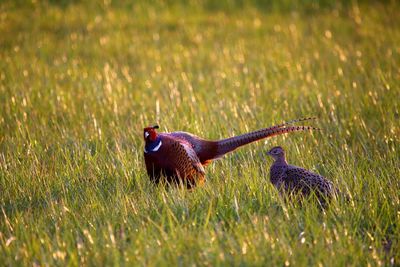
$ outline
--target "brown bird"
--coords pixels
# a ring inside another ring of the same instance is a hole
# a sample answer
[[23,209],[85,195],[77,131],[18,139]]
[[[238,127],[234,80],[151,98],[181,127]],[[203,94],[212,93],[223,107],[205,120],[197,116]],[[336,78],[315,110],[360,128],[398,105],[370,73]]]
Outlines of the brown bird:
[[183,183],[188,189],[205,182],[205,173],[204,166],[208,164],[213,160],[220,158],[226,154],[244,145],[269,137],[286,133],[298,131],[312,130],[317,128],[306,126],[290,126],[287,124],[308,120],[315,118],[305,118],[285,123],[256,131],[233,137],[216,141],[206,140],[186,132],[157,133],[158,125],[144,128],[144,137],[145,143],[144,156],[147,172],[151,181],[158,184],[164,176],[166,183]]
[[282,193],[299,193],[303,195],[308,195],[312,192],[314,192],[321,204],[325,204],[327,199],[331,198],[336,191],[331,181],[320,175],[297,166],[291,165],[286,162],[285,153],[284,149],[278,145],[267,152],[275,160],[270,169],[270,182]]

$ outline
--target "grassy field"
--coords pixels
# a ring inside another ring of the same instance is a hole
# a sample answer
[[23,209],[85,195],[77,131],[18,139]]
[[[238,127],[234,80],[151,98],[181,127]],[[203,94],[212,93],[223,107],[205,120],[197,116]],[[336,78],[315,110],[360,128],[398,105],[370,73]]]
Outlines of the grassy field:
[[[395,1],[385,3],[357,1],[332,4],[328,1],[272,1],[267,3],[234,1],[192,1],[187,5],[154,1],[150,4],[108,1],[99,2],[61,1],[19,1],[0,1],[0,265],[51,266],[147,265],[152,266],[180,265],[359,266],[387,266],[400,264],[400,15],[400,5]],[[312,115],[320,117],[313,125],[323,129],[317,133],[299,133],[276,137],[246,147],[208,166],[206,185],[189,192],[178,188],[166,189],[153,186],[144,171],[142,127],[158,122],[162,131],[184,130],[206,138],[217,139],[269,126],[283,121]],[[350,197],[349,201],[339,198],[323,213],[310,201],[301,207],[282,200],[269,182],[268,170],[271,162],[263,153],[275,145],[285,146],[291,164],[303,166],[327,176]]]

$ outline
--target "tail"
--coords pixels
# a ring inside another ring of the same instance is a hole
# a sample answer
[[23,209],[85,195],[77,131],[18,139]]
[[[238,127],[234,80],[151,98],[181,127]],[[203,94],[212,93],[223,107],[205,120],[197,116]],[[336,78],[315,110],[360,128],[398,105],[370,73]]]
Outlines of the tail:
[[278,124],[268,128],[268,129],[279,128],[290,125],[295,123],[302,122],[306,121],[315,120],[318,118],[316,117],[306,117],[304,118],[296,119]]
[[296,120],[267,128],[248,133],[241,135],[217,141],[217,147],[216,154],[213,159],[219,158],[228,153],[231,152],[240,147],[253,142],[270,137],[287,133],[300,131],[317,130],[321,129],[309,126],[289,126],[287,125],[295,122],[307,120],[312,119],[310,118],[304,119]]

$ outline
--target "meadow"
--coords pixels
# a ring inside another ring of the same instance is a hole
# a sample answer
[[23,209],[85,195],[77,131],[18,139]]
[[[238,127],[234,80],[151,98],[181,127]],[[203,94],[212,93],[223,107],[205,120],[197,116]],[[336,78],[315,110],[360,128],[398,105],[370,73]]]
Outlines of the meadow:
[[[0,1],[0,265],[7,266],[314,266],[399,266],[400,262],[400,21],[400,4],[396,1],[269,1],[142,1],[18,1]],[[320,132],[306,132],[274,137],[245,147],[207,166],[207,184],[192,191],[176,188],[155,187],[148,179],[143,160],[143,128],[158,122],[162,131],[184,130],[208,139],[218,139],[270,126],[284,121],[307,116],[318,116],[312,125],[321,128]],[[283,200],[269,182],[269,167],[272,161],[264,153],[275,144],[285,147],[290,163],[308,168],[330,178],[348,198],[340,197],[332,201],[328,209],[322,212],[312,200],[300,205]]]

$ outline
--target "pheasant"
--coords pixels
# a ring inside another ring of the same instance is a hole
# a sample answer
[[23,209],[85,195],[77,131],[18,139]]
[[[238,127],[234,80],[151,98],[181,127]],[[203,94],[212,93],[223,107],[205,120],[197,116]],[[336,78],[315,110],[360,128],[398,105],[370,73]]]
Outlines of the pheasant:
[[166,183],[182,184],[190,189],[205,182],[205,172],[204,167],[213,160],[218,159],[240,147],[265,138],[292,132],[318,129],[310,126],[290,126],[290,124],[315,118],[305,118],[284,123],[256,131],[225,139],[215,141],[207,140],[186,132],[157,133],[158,125],[148,127],[144,128],[144,138],[145,142],[144,155],[147,173],[151,181],[158,184],[164,176]]
[[278,145],[267,152],[275,160],[270,169],[270,181],[282,194],[283,192],[290,193],[299,193],[303,195],[308,195],[314,191],[319,201],[323,206],[328,199],[332,197],[337,192],[331,181],[322,176],[297,166],[291,165],[286,162],[285,153],[284,149]]

